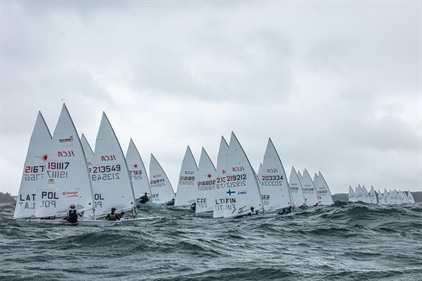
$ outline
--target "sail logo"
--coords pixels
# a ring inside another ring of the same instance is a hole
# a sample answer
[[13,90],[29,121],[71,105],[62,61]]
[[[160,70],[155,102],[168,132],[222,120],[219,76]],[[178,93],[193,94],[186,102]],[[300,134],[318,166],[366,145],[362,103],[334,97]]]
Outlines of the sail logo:
[[43,156],[35,156],[35,158],[41,158],[43,162],[44,161],[47,161],[48,159],[48,155],[46,154],[41,155]]
[[73,150],[68,150],[70,151],[58,151],[58,157],[71,157],[75,156],[75,155]]
[[236,194],[241,195],[247,194],[247,191],[243,190],[241,191],[240,191]]
[[67,191],[63,191],[62,194],[64,196],[69,197],[67,198],[74,197],[78,197],[78,191],[70,191],[72,192]]
[[185,174],[192,175],[194,174],[194,171],[185,171]]
[[276,168],[268,168],[267,171],[267,173],[277,173],[278,171],[278,169]]
[[245,170],[243,166],[240,166],[236,167],[232,167],[232,171],[235,172],[240,171],[244,171]]
[[101,161],[111,161],[116,160],[116,159],[115,155],[104,155],[100,157]]
[[73,142],[73,136],[68,137],[70,138],[59,139],[60,144],[61,143],[64,143]]

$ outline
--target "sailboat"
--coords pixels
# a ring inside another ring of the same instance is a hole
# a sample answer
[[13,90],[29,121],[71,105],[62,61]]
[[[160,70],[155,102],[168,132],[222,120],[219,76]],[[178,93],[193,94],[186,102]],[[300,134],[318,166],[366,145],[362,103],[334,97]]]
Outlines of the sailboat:
[[228,204],[229,207],[233,199],[231,198],[226,198],[226,194],[227,186],[225,181],[225,177],[227,169],[227,161],[228,157],[229,147],[224,137],[222,136],[220,141],[219,152],[218,150],[216,173],[215,180],[216,180],[215,184],[215,188],[214,203],[213,218],[217,218],[224,217],[225,209]]
[[298,174],[293,166],[292,165],[291,172],[289,178],[289,188],[293,206],[294,210],[296,208],[294,207],[302,208],[305,204],[304,196],[303,194],[301,182]]
[[188,145],[182,162],[181,171],[180,169],[179,178],[174,207],[181,208],[195,208],[192,204],[196,203],[196,194],[197,188],[196,183],[196,176],[198,172],[198,168],[195,160],[191,150]]
[[353,189],[349,184],[349,191],[348,196],[349,202],[357,202],[356,197],[355,191]]
[[378,196],[378,204],[381,205],[386,205],[386,200],[383,193],[382,192],[378,190],[377,194]]
[[334,204],[330,190],[326,181],[320,171],[318,175],[315,172],[314,177],[314,185],[316,189],[317,195],[318,205],[330,205]]
[[49,130],[40,111],[38,113],[36,121],[30,140],[26,157],[16,204],[14,214],[14,219],[29,218],[35,215],[36,193],[39,186],[45,179],[46,164],[48,159],[48,154],[52,138]]
[[396,190],[395,188],[392,192],[391,190],[389,194],[390,204],[397,205],[398,203],[398,192]]
[[369,194],[365,186],[363,184],[362,188],[364,197],[364,202],[366,203],[370,203]]
[[97,135],[94,156],[92,162],[91,177],[95,203],[96,218],[100,218],[104,217],[110,212],[111,208],[116,208],[117,212],[124,211],[131,211],[133,215],[136,215],[135,197],[131,180],[126,160],[118,140],[112,127],[104,111],[103,112],[99,130]]
[[358,186],[356,188],[356,201],[359,202],[365,202],[364,193],[362,188],[358,183]]
[[48,158],[46,162],[45,176],[39,185],[36,195],[35,219],[30,222],[62,223],[67,221],[61,219],[65,216],[70,205],[74,204],[79,212],[84,212],[84,217],[92,217],[93,213],[93,199],[90,179],[85,154],[75,127],[65,104],[63,104],[62,108],[52,139],[49,143]]
[[260,181],[260,189],[263,206],[265,211],[275,211],[291,207],[291,199],[289,190],[289,186],[284,168],[271,138],[269,138],[263,161],[258,173],[258,177]]
[[233,218],[249,214],[253,210],[257,212],[262,211],[263,207],[256,174],[249,161],[243,149],[234,133],[232,131],[230,140],[229,149],[227,157],[227,172],[222,181],[225,181],[227,190],[226,193],[226,199],[229,199],[230,204],[226,204],[224,214],[224,218]]
[[372,185],[371,188],[369,192],[369,203],[374,204],[378,204],[377,198],[376,197],[376,193]]
[[[139,198],[147,193],[147,198],[151,193],[148,176],[144,164],[137,148],[133,140],[131,138],[130,140],[128,148],[126,155],[126,160],[128,167],[131,180],[135,196],[135,198]],[[143,206],[138,200],[137,207]]]
[[299,176],[299,179],[301,183],[303,194],[305,202],[305,205],[310,206],[314,206],[318,204],[318,201],[314,184],[306,168],[303,173],[303,175],[302,180]]
[[150,187],[151,191],[150,202],[157,204],[171,204],[170,202],[174,201],[175,195],[171,183],[168,178],[164,170],[156,159],[153,154],[151,154],[150,163]]
[[407,204],[408,202],[407,197],[400,189],[398,192],[398,204]]
[[391,202],[390,195],[387,191],[385,187],[384,189],[384,194],[383,192],[384,198],[384,200],[386,205],[390,205],[392,204]]
[[411,192],[410,193],[410,189],[407,193],[407,198],[408,196],[409,203],[414,204],[415,204],[415,201],[413,196]]
[[196,185],[197,189],[196,194],[196,201],[195,212],[197,215],[202,214],[207,214],[211,215],[214,208],[215,183],[216,169],[209,156],[204,148],[202,148],[199,162],[198,167],[198,171],[196,179]]

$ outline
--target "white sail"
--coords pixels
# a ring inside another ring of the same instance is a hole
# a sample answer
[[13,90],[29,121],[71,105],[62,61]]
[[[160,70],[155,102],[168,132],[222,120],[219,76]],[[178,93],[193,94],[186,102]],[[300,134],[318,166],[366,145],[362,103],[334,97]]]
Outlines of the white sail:
[[318,203],[315,186],[306,168],[303,173],[302,179],[300,179],[304,198],[305,204],[309,206],[313,206],[317,204]]
[[303,205],[305,200],[304,199],[301,183],[298,175],[294,167],[292,166],[291,172],[289,178],[289,187],[292,201],[293,205],[298,207]]
[[38,113],[36,121],[30,140],[26,157],[16,204],[14,214],[14,218],[29,218],[35,214],[36,194],[37,190],[41,183],[45,178],[46,165],[48,158],[48,154],[52,138],[49,130],[40,111]]
[[92,214],[89,210],[93,208],[93,203],[91,183],[89,177],[89,173],[83,148],[73,122],[65,104],[64,103],[51,141],[49,150],[45,176],[36,195],[37,204],[35,214],[36,217],[43,217],[64,216],[69,208],[70,204],[75,204],[77,210],[86,210],[85,215]]
[[399,204],[398,192],[394,189],[392,192],[391,190],[389,194],[390,204],[396,205]]
[[284,168],[271,138],[269,138],[264,156],[263,162],[260,166],[258,177],[260,185],[260,189],[263,206],[265,211],[276,210],[290,206],[291,200],[289,186]]
[[228,154],[229,146],[223,136],[221,138],[219,150],[217,159],[216,178],[215,188],[213,218],[225,217],[224,216],[226,205],[230,205],[230,201],[234,200],[230,198],[226,198],[226,192],[227,188],[226,185],[225,178],[227,167]]
[[300,171],[297,171],[297,175],[299,179],[299,180],[303,180],[303,177]]
[[181,171],[180,169],[178,184],[174,206],[189,206],[196,202],[196,194],[197,188],[196,183],[196,176],[198,172],[198,168],[196,162],[189,146],[188,145],[182,162]]
[[357,200],[356,201],[356,196],[355,192],[351,186],[349,184],[349,192],[348,199],[349,197],[349,202],[356,202]]
[[196,206],[195,213],[199,213],[210,212],[214,210],[215,181],[216,170],[210,158],[204,148],[202,148],[198,167],[198,171],[196,179],[197,186],[196,201]]
[[374,189],[372,185],[371,188],[369,192],[369,203],[374,204],[378,204],[378,203],[375,190]]
[[408,202],[407,197],[400,189],[398,192],[398,204],[407,204]]
[[390,195],[387,191],[385,187],[384,190],[384,194],[383,192],[384,198],[384,200],[386,205],[390,205],[391,204]]
[[151,191],[150,202],[158,204],[163,204],[168,202],[174,199],[175,195],[171,184],[166,174],[161,166],[154,156],[151,153],[150,164],[150,187]]
[[358,186],[356,188],[356,201],[359,202],[365,202],[364,193],[362,188],[358,183]]
[[414,204],[415,204],[415,201],[413,196],[411,192],[410,193],[410,189],[407,194],[407,195],[409,202],[409,203]]
[[320,171],[318,175],[315,172],[314,179],[314,185],[316,189],[317,195],[318,204],[321,205],[330,205],[334,204],[330,190],[327,183],[321,173]]
[[227,162],[227,172],[224,179],[227,187],[226,195],[228,199],[233,199],[229,205],[226,204],[226,208],[224,214],[224,218],[230,218],[250,212],[252,207],[257,211],[262,210],[263,208],[256,174],[249,161],[235,134],[232,132],[230,140]]
[[378,190],[377,194],[378,196],[378,204],[381,205],[386,205],[385,198],[384,199],[384,194],[380,191]]
[[147,195],[151,193],[150,188],[148,176],[142,159],[136,146],[132,139],[130,139],[128,149],[126,155],[126,160],[128,167],[131,180],[135,196],[135,198],[139,198],[147,192]]
[[369,193],[364,185],[362,187],[364,198],[364,202],[366,203],[370,203],[369,194]]
[[87,163],[89,170],[91,170],[92,161],[94,154],[94,153],[84,134],[82,132],[81,139],[81,143],[84,150],[85,155]]
[[91,176],[93,190],[96,210],[96,216],[104,216],[110,212],[111,208],[115,207],[118,211],[125,210],[135,209],[135,198],[126,160],[118,140],[112,127],[105,113],[103,112],[99,130],[97,135],[94,155],[92,163]]

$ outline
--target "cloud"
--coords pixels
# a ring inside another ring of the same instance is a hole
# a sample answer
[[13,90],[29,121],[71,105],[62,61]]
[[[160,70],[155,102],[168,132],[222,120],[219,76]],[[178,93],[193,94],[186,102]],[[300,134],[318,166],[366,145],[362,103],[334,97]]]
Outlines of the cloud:
[[52,133],[64,98],[77,128],[94,146],[102,111],[106,112],[125,152],[129,141],[133,138],[148,168],[150,152],[156,156],[175,184],[186,147],[190,145],[197,160],[203,145],[215,162],[221,134],[228,139],[232,130],[236,133],[253,166],[257,168],[262,159],[267,141],[271,137],[289,174],[292,164],[299,170],[307,168],[310,173],[321,171],[335,193],[347,191],[348,185],[364,184],[382,188],[420,189],[420,152],[421,126],[420,111],[420,16],[418,3],[350,2],[281,2],[267,3],[231,2],[200,2],[64,2],[55,3],[37,2],[3,2],[2,45],[1,145],[2,149],[1,189],[17,194],[22,166],[37,112],[41,109]]

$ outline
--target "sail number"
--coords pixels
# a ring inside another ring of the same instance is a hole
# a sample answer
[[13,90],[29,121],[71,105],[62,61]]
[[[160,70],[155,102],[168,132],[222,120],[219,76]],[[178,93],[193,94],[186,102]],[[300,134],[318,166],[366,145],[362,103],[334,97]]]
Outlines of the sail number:
[[136,180],[142,180],[142,174],[143,176],[142,170],[130,170],[129,173],[130,171],[130,175],[131,179]]
[[151,188],[155,187],[159,187],[167,185],[165,184],[165,180],[163,179],[158,179],[156,180],[151,180],[150,182],[150,186]]
[[24,174],[25,173],[35,173],[42,172],[40,173],[44,172],[44,170],[45,166],[43,165],[39,165],[41,166],[25,166]]
[[179,179],[179,185],[194,185],[195,177],[196,176],[180,176]]
[[24,179],[26,181],[37,181],[41,179],[43,179],[43,174],[25,174]]
[[97,166],[93,166],[91,169],[92,172],[95,173],[104,173],[117,172],[121,170],[121,167],[118,163],[117,165],[113,165]]
[[232,181],[245,180],[247,179],[247,175],[245,174],[241,174],[239,175],[229,175],[224,177],[220,177],[216,178],[218,184],[219,183],[230,182]]
[[27,181],[37,181],[43,179],[43,174],[45,167],[44,165],[35,165],[37,166],[26,165],[24,171],[24,180]]
[[267,181],[278,180],[282,180],[284,179],[283,175],[273,175],[269,176],[262,176],[262,181]]
[[118,173],[105,173],[103,174],[92,174],[91,177],[92,181],[109,180],[113,180],[118,179],[116,180],[120,179],[120,174]]
[[210,190],[214,190],[215,188],[215,184],[216,180],[209,180],[207,181],[198,181],[197,186],[198,189],[197,190],[201,191]]
[[67,169],[70,163],[71,162],[48,162],[47,167],[48,170],[63,170]]

